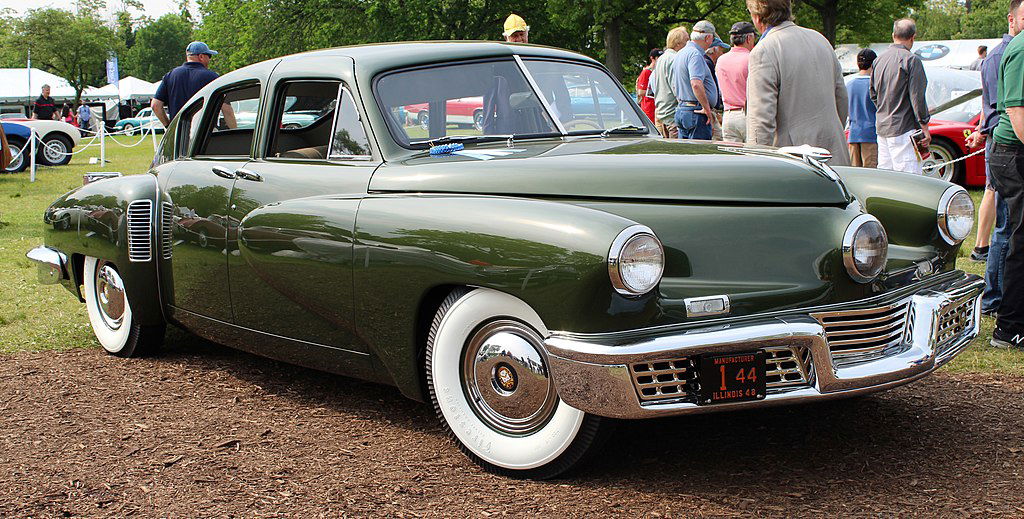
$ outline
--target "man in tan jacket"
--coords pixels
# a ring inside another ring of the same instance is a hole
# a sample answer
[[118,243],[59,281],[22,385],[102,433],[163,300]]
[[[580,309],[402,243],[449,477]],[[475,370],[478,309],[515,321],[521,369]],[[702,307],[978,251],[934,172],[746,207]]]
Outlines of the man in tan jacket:
[[824,36],[815,31],[797,26],[792,21],[791,0],[746,0],[754,25],[763,35],[750,55],[747,85],[747,144],[772,146],[809,145],[827,149],[832,153],[831,165],[846,165],[850,163],[844,131],[848,108],[847,94],[840,65],[832,47]]

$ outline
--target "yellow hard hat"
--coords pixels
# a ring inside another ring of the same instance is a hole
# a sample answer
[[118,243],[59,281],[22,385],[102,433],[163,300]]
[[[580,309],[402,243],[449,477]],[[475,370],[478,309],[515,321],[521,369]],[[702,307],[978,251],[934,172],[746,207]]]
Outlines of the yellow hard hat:
[[530,29],[523,18],[515,14],[510,14],[505,21],[503,36],[506,37],[516,32],[523,31],[528,32]]

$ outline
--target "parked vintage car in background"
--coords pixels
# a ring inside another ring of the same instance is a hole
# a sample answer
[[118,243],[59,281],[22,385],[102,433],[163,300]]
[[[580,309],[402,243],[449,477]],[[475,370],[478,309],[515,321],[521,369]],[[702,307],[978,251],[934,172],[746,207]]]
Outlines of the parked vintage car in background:
[[5,123],[12,122],[34,129],[42,142],[37,144],[37,159],[41,165],[61,166],[70,163],[72,150],[79,144],[81,137],[80,131],[75,127],[62,121],[19,118],[9,118],[4,120]]
[[[45,244],[29,252],[44,283],[61,283],[83,301],[99,343],[112,354],[131,358],[158,348],[168,323],[232,347],[326,371],[394,385],[411,398],[431,403],[444,428],[470,458],[490,471],[519,477],[545,478],[561,474],[595,452],[613,419],[635,419],[834,399],[889,389],[927,375],[959,354],[978,333],[981,279],[954,269],[958,249],[972,228],[974,205],[964,188],[936,179],[865,169],[829,167],[815,148],[754,149],[716,143],[661,139],[636,104],[600,63],[577,54],[545,47],[481,42],[435,42],[336,48],[273,59],[225,74],[196,94],[169,126],[150,173],[97,181],[61,196],[45,213]],[[480,130],[445,118],[449,100],[482,98]],[[230,128],[220,123],[223,104],[259,106],[253,126]],[[583,79],[616,104],[610,111],[593,95],[589,107],[572,102],[567,90]],[[324,114],[302,128],[284,128],[285,113],[293,106]],[[101,207],[119,217],[66,219],[74,209]],[[424,128],[402,108],[425,103],[431,116]]]
[[147,107],[142,109],[133,117],[122,119],[118,121],[114,124],[114,132],[123,132],[129,136],[134,135],[136,131],[145,130],[148,134],[151,130],[157,133],[163,133],[164,129],[158,118],[153,113],[152,108]]
[[972,187],[982,187],[986,185],[985,162],[984,153],[980,153],[959,161],[953,162],[980,150],[966,146],[966,136],[976,128],[981,117],[982,107],[981,88],[957,96],[948,102],[932,108],[929,129],[933,137],[930,149],[931,157],[923,163],[925,167],[935,164],[943,166],[929,170],[930,176]]

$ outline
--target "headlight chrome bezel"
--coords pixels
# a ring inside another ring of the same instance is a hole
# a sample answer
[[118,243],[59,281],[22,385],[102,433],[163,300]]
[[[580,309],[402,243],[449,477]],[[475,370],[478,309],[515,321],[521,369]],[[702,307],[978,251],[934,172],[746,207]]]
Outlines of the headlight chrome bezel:
[[[647,294],[658,286],[664,274],[665,266],[665,254],[663,245],[654,232],[649,227],[642,225],[633,225],[621,231],[613,241],[610,247],[608,257],[608,271],[612,286],[618,294],[631,297]],[[650,237],[657,243],[661,258],[660,270],[657,276],[657,280],[648,288],[644,290],[632,287],[623,277],[621,272],[622,258],[623,251],[630,242],[641,237]]]
[[[860,214],[848,226],[843,237],[842,250],[843,262],[851,278],[860,283],[871,283],[884,271],[887,260],[888,244],[888,237],[885,228],[877,218],[869,214]],[[854,256],[855,252],[854,247],[856,235],[861,228],[868,223],[876,223],[881,231],[884,246],[881,252],[881,264],[877,272],[872,275],[859,271]]]
[[[975,205],[968,192],[963,187],[954,185],[948,188],[944,191],[940,199],[937,209],[937,224],[940,237],[948,244],[953,246],[958,245],[963,242],[973,229]],[[955,196],[963,194],[971,204],[971,212],[972,224],[963,237],[957,239],[950,230],[948,223],[949,208]]]

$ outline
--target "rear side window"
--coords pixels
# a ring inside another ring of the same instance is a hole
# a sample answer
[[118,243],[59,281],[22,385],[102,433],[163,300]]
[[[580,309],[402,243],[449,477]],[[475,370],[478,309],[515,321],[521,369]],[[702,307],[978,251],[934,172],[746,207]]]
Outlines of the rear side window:
[[195,155],[200,156],[227,157],[246,157],[250,155],[260,102],[260,88],[257,84],[218,92],[207,106],[205,117],[205,128],[201,135],[200,144]]
[[[167,133],[172,134],[177,136],[176,146],[174,152],[174,158],[179,158],[187,156],[189,148],[198,128],[202,113],[203,100],[201,99],[182,111],[180,116],[176,119],[178,127],[169,129]],[[176,123],[172,122],[172,126]]]

